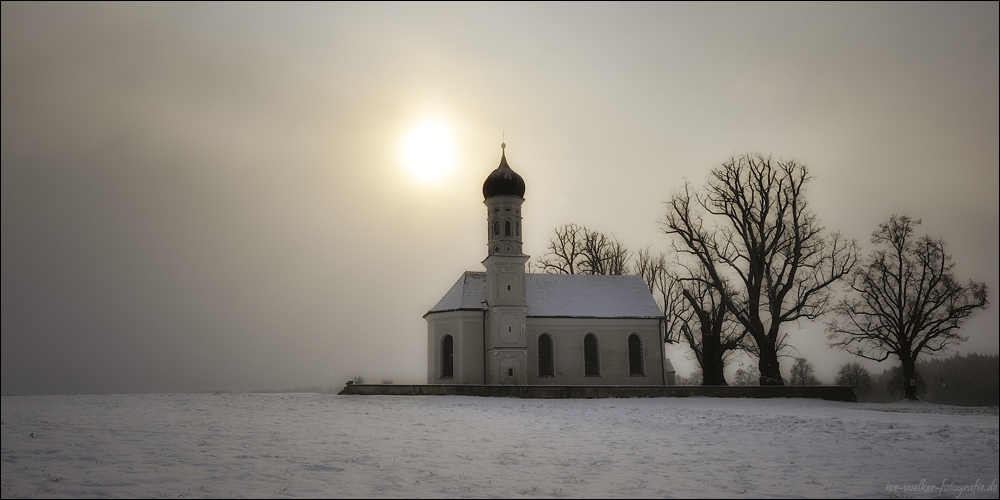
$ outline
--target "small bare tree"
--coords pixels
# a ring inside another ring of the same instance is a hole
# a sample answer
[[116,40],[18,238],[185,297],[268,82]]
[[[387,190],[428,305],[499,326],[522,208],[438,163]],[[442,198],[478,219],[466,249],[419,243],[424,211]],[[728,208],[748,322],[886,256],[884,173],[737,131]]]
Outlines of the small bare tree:
[[649,245],[647,247],[636,252],[634,269],[636,274],[642,277],[651,293],[655,293],[657,279],[659,274],[666,266],[666,258],[662,253],[657,257],[653,257]]
[[664,315],[664,329],[665,335],[664,342],[675,342],[680,340],[681,326],[689,320],[690,313],[687,309],[685,300],[682,294],[684,288],[672,276],[667,268],[666,257],[661,252],[655,260],[655,273],[653,277],[651,290]]
[[642,277],[664,315],[666,337],[663,342],[673,342],[678,340],[680,336],[680,326],[685,320],[685,300],[682,295],[682,287],[670,274],[667,267],[667,260],[664,254],[660,253],[654,257],[648,247],[637,251],[634,268],[636,274]]
[[838,385],[847,385],[854,386],[859,398],[866,397],[871,393],[872,387],[872,377],[868,370],[858,362],[850,362],[842,365],[839,370],[835,382]]
[[612,237],[611,241],[608,246],[606,254],[606,272],[610,275],[625,275],[632,274],[628,263],[631,257],[631,252],[627,249],[623,243]]
[[585,226],[582,230],[582,260],[579,266],[582,274],[607,275],[623,275],[628,274],[628,264],[631,254],[624,245],[615,238],[599,231],[586,229]]
[[576,274],[621,275],[629,274],[629,263],[631,253],[624,244],[612,235],[573,224],[568,224],[554,230],[555,235],[549,242],[546,253],[538,260],[543,272],[555,274]]
[[791,371],[790,385],[797,385],[801,386],[812,385],[820,385],[820,381],[815,376],[813,365],[804,358],[796,358]]
[[688,385],[692,386],[703,385],[703,378],[701,372],[695,371],[688,377],[677,377],[677,385]]
[[[651,252],[649,247],[638,251],[636,255],[634,269],[636,273],[641,276],[649,289],[663,314],[663,343],[672,343],[686,337],[684,332],[687,324],[693,321],[693,313],[687,305],[683,293],[683,286],[673,277],[668,269],[667,258],[662,252],[654,257]],[[699,371],[696,384],[691,383],[692,378],[687,379],[687,383],[680,385],[702,385],[703,379]]]
[[912,234],[921,221],[894,215],[872,234],[872,243],[879,246],[853,274],[852,293],[837,306],[838,317],[827,325],[831,343],[863,358],[882,361],[894,356],[900,360],[905,399],[917,400],[915,362],[923,352],[934,354],[968,339],[959,334],[959,328],[969,316],[988,306],[987,286],[983,283],[970,280],[966,286],[958,282],[953,273],[954,264],[951,256],[945,253],[945,242],[925,236],[918,239]]
[[734,375],[734,384],[738,386],[748,386],[759,385],[760,373],[757,368],[749,366],[744,366],[741,364]]
[[543,272],[553,274],[577,274],[583,255],[581,232],[585,229],[573,224],[569,224],[554,229],[555,237],[549,240],[546,254],[538,261]]

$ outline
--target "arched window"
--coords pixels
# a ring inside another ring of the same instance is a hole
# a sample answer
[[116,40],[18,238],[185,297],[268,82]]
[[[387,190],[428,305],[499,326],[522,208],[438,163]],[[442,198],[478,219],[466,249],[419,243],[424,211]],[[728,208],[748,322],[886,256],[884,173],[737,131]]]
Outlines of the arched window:
[[553,344],[552,336],[542,333],[538,339],[538,377],[554,377]]
[[644,376],[643,355],[642,341],[639,335],[633,333],[629,336],[628,341],[629,368],[630,376]]
[[499,237],[500,235],[500,224],[499,220],[494,220],[493,223],[493,236],[495,237]]
[[453,345],[453,337],[450,335],[446,335],[442,338],[441,351],[441,378],[453,378],[454,374]]
[[588,333],[584,339],[585,369],[585,376],[600,376],[600,365],[598,343],[596,335]]
[[512,232],[510,220],[506,220],[504,223],[504,228],[505,236],[508,237],[512,236]]
[[521,226],[520,221],[517,221],[516,224],[516,236],[519,237],[521,236]]

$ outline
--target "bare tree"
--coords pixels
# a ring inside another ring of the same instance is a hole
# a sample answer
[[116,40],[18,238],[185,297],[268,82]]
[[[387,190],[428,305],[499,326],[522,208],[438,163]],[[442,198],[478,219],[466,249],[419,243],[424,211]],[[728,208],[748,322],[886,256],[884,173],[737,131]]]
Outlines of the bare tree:
[[[696,321],[694,312],[688,307],[687,302],[683,294],[684,289],[679,282],[673,277],[668,269],[666,256],[661,252],[654,258],[649,247],[638,251],[636,255],[635,270],[643,279],[663,314],[663,337],[661,341],[665,343],[672,343],[684,339],[690,341],[691,336],[689,324]],[[694,377],[688,378],[686,383],[680,385],[717,385],[718,381],[714,379],[710,382],[705,383],[700,371],[697,375],[697,384],[693,384]],[[701,349],[693,348],[696,360],[701,368],[703,357]],[[723,376],[721,385],[725,385]],[[725,366],[725,359],[721,364]],[[713,358],[710,352],[709,358]]]
[[759,385],[760,374],[757,368],[751,367],[745,367],[741,364],[734,375],[734,384],[738,386],[748,386]]
[[815,376],[813,365],[804,358],[796,358],[791,371],[790,385],[797,385],[801,386],[812,385],[820,385],[820,381]]
[[628,263],[632,254],[627,249],[623,243],[619,242],[616,238],[612,237],[607,249],[606,256],[606,270],[608,275],[626,275],[631,274]]
[[606,258],[609,244],[608,237],[602,233],[584,228],[582,236],[582,258],[580,267],[582,274],[589,274],[602,275],[606,274]]
[[859,398],[868,396],[871,392],[872,386],[872,377],[868,370],[858,362],[850,362],[842,365],[839,370],[835,382],[838,385],[847,385],[854,386]]
[[[663,342],[673,343],[686,338],[685,329],[691,329],[687,325],[696,320],[694,313],[689,307],[683,294],[684,288],[668,268],[666,255],[661,252],[655,258],[648,247],[637,251],[634,268],[635,272],[642,277],[664,316],[664,335]],[[699,373],[699,386],[703,377]]]
[[538,261],[544,272],[555,274],[581,274],[622,275],[629,274],[628,263],[632,253],[615,236],[574,224],[568,224],[554,230],[556,236],[549,240],[547,251]]
[[692,195],[688,184],[668,202],[668,210],[661,223],[664,232],[677,237],[676,251],[688,254],[705,268],[706,283],[720,292],[722,302],[753,340],[758,359],[761,385],[784,385],[778,361],[779,352],[785,341],[784,323],[816,318],[828,311],[832,292],[829,286],[849,273],[857,260],[857,242],[844,240],[837,232],[827,236],[808,206],[804,189],[810,178],[807,168],[793,161],[776,161],[757,153],[732,158],[712,171],[705,191]]
[[558,274],[577,274],[582,257],[581,232],[585,229],[573,224],[568,224],[554,230],[556,236],[549,240],[546,254],[539,260],[539,264],[545,273]]
[[681,317],[685,308],[684,299],[681,294],[682,288],[679,284],[668,272],[666,256],[662,252],[654,257],[648,247],[637,251],[634,268],[635,273],[642,277],[664,315],[666,323],[665,328],[667,336],[665,340],[672,342],[677,340],[680,334]]
[[607,275],[623,275],[628,274],[628,261],[631,255],[627,248],[612,235],[610,236],[595,230],[590,230],[584,227],[582,231],[582,260],[579,266],[582,274]]
[[727,309],[722,302],[722,295],[705,280],[703,268],[695,272],[694,278],[675,277],[675,281],[681,285],[681,294],[685,301],[684,308],[676,312],[682,336],[694,354],[695,358],[702,370],[704,385],[727,385],[724,370],[732,355],[741,349],[741,343],[747,332],[738,323],[727,318]]
[[677,385],[689,385],[693,386],[698,385],[703,385],[703,378],[701,372],[695,371],[689,377],[685,377],[681,376],[677,378]]
[[896,356],[901,362],[905,399],[918,399],[915,381],[915,363],[921,352],[936,353],[968,339],[957,331],[970,315],[988,305],[986,283],[970,281],[964,286],[954,278],[952,257],[945,253],[945,242],[924,236],[916,240],[913,234],[915,228],[922,221],[894,215],[872,234],[872,243],[879,246],[853,274],[852,293],[837,306],[838,318],[829,323],[828,330],[832,346],[838,346],[860,357],[880,361]]
[[636,274],[642,277],[651,293],[655,293],[657,279],[659,274],[666,266],[666,257],[662,254],[654,258],[648,245],[647,247],[636,252],[634,269]]

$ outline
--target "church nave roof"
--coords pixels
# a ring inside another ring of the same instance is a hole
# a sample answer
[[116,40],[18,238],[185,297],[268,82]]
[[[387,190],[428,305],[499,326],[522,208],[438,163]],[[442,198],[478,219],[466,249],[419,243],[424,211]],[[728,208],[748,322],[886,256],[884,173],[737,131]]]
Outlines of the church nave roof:
[[[527,274],[525,278],[527,309],[527,317],[637,318],[662,318],[662,313],[640,276],[577,275],[555,274]],[[486,310],[486,272],[466,271],[444,296],[427,314],[461,310]]]

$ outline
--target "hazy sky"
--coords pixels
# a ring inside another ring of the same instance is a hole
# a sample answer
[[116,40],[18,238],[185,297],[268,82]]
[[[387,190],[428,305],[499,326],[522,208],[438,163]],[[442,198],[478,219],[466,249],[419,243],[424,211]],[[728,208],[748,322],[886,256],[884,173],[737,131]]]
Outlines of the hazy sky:
[[[815,177],[807,195],[824,226],[858,239],[870,251],[870,233],[894,213],[922,219],[921,232],[946,239],[959,279],[986,281],[993,305],[966,324],[963,352],[998,353],[998,211],[998,3],[779,4],[454,4],[44,4],[2,3],[2,393],[234,390],[341,385],[352,376],[419,383],[426,381],[426,325],[422,317],[465,270],[481,270],[487,242],[481,184],[498,163],[503,138],[510,166],[525,178],[524,250],[538,258],[555,227],[572,222],[615,234],[631,248],[667,249],[668,240],[656,224],[671,193],[687,180],[702,186],[710,170],[735,154],[756,151],[807,164]],[[456,144],[456,166],[436,180],[421,179],[406,168],[400,152],[407,134],[428,118],[443,123]],[[791,339],[827,382],[850,356],[827,348],[822,324],[803,323]],[[691,370],[682,347],[667,351],[683,376]]]

